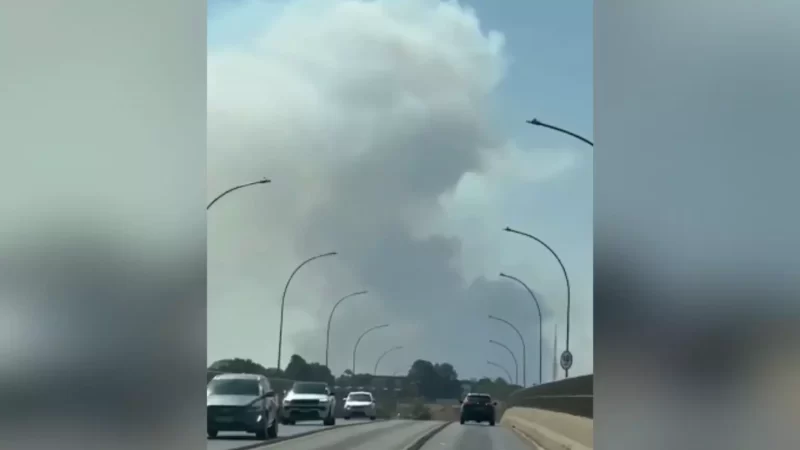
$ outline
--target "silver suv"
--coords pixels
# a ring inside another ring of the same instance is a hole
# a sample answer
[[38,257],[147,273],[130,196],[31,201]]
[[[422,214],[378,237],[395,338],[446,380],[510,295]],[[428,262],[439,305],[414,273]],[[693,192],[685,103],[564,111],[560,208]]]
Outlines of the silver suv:
[[275,394],[267,378],[262,375],[252,374],[222,374],[214,377],[207,385],[207,433],[210,438],[215,438],[220,431],[241,431],[253,433],[260,439],[274,438],[278,437],[278,424],[279,406],[275,398]]

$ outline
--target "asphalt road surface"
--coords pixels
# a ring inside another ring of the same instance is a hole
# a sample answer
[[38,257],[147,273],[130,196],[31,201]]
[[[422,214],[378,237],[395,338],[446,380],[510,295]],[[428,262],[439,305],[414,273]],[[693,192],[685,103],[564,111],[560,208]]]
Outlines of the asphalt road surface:
[[[237,432],[220,432],[217,439],[207,439],[207,450],[230,450],[262,442],[266,444],[270,441],[261,441],[255,438],[254,434],[241,433]],[[358,421],[345,421],[338,418],[335,426],[324,427],[321,422],[317,422],[299,423],[295,425],[279,425],[279,437],[287,437],[305,433],[325,428],[334,428],[356,422]],[[358,425],[359,427],[368,425]]]
[[469,423],[462,425],[454,422],[435,435],[423,446],[421,450],[531,450],[532,446],[525,442],[512,431],[499,426],[492,427],[485,424],[473,424]]
[[[266,442],[264,449],[273,450],[404,450],[427,432],[441,425],[444,422],[432,421],[421,421],[392,420],[373,422],[361,425],[351,426],[342,426],[337,422],[338,426],[322,432],[281,442],[272,443]],[[247,443],[239,441],[240,445],[247,445]],[[220,441],[208,441],[216,443]],[[283,427],[290,429],[294,427]]]

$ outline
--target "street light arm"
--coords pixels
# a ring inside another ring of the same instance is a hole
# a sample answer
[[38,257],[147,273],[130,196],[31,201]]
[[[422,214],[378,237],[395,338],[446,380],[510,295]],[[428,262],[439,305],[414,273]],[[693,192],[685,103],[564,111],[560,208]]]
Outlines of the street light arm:
[[[546,243],[542,240],[530,234],[507,227],[503,230],[506,231],[527,237],[536,241],[542,245],[554,256],[561,268],[566,281],[567,297],[567,312],[566,351],[569,351],[570,337],[571,297],[571,289],[569,277],[566,268],[558,254]],[[568,376],[568,370],[565,370],[565,376]]]
[[490,361],[487,361],[487,365],[488,364],[501,369],[502,370],[506,373],[509,384],[513,384],[512,378],[509,371],[503,366],[494,362]]
[[569,135],[582,141],[593,147],[593,142],[588,139],[573,132],[542,122],[535,118],[526,122],[530,124],[547,128]]
[[281,302],[280,320],[279,329],[278,356],[277,367],[280,371],[281,365],[282,339],[284,316],[284,312],[286,296],[289,286],[293,278],[302,267],[314,260],[325,257],[337,255],[337,252],[328,252],[330,253],[321,254],[307,259],[297,266],[291,274],[287,282],[283,291]]
[[361,291],[352,293],[345,296],[338,300],[332,309],[327,322],[326,341],[325,362],[325,366],[328,367],[329,359],[329,347],[331,324],[334,313],[339,305],[345,300],[354,296],[363,295],[369,292],[365,290],[366,291]]
[[248,183],[236,186],[229,189],[220,194],[213,200],[209,203],[207,207],[207,211],[219,200],[225,196],[237,190],[247,187],[259,184],[264,184],[269,183],[272,181],[265,178],[258,181]]
[[540,305],[536,296],[533,291],[529,287],[529,286],[518,278],[501,272],[498,276],[510,279],[515,281],[524,287],[530,295],[536,304],[537,310],[540,320],[542,319],[542,314],[541,310]]
[[518,278],[501,272],[499,275],[501,277],[507,278],[515,281],[524,287],[533,299],[537,307],[539,318],[539,384],[543,383],[542,382],[542,332],[543,318],[541,310],[540,305],[537,298],[532,289],[530,289],[528,285]]
[[492,320],[496,320],[504,323],[513,329],[517,334],[520,339],[522,345],[523,353],[523,385],[527,386],[526,369],[526,358],[527,352],[524,338],[522,334],[513,324],[506,320],[492,315],[487,316]]
[[524,349],[524,338],[520,331],[512,324],[508,321],[504,319],[494,316],[490,315],[489,318],[495,320],[500,321],[506,324],[510,327],[516,332],[520,339]]
[[515,372],[515,383],[517,383],[518,385],[519,379],[518,380],[519,373],[519,367],[517,359],[514,353],[509,347],[504,344],[497,341],[491,340],[488,341],[491,343],[500,346],[507,350],[511,356],[515,364],[516,371]]
[[396,346],[386,351],[377,359],[374,367],[373,376],[377,376],[377,371],[379,364],[384,357],[390,353],[397,350],[403,349],[403,347],[401,346]]
[[361,334],[357,340],[354,347],[353,352],[353,362],[352,371],[355,376],[356,358],[357,349],[362,339],[369,333],[375,330],[387,327],[390,325],[388,324],[382,324],[368,329]]

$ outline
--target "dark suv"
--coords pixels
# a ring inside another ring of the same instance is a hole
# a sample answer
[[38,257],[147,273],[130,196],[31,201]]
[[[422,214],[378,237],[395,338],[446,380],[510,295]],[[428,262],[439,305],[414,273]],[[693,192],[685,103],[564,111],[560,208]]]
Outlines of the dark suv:
[[224,374],[214,377],[207,385],[207,433],[210,438],[215,438],[219,431],[241,431],[255,433],[258,439],[276,438],[278,434],[279,410],[275,395],[267,378],[261,375],[251,374]]
[[496,402],[493,402],[491,396],[487,394],[476,394],[470,393],[461,402],[460,423],[463,424],[466,422],[473,421],[479,423],[484,422],[488,422],[490,426],[495,426],[495,410]]

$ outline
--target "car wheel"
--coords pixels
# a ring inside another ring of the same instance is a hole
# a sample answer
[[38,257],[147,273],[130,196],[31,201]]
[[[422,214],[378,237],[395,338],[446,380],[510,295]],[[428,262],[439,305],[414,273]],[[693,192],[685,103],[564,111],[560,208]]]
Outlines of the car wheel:
[[345,416],[344,418],[345,420],[349,420],[352,419],[348,416]]
[[490,422],[489,420],[489,425],[491,426],[495,426],[495,422],[496,421],[492,420]]
[[462,417],[460,420],[460,424],[463,425],[465,424],[465,421]]
[[262,430],[259,430],[255,432],[256,439],[261,440],[265,440],[267,435],[266,430],[267,425],[265,423],[264,427],[266,427]]
[[218,431],[209,429],[207,432],[208,437],[212,439],[216,438],[218,434]]
[[371,416],[370,419],[371,421],[375,421],[376,419],[376,417],[375,416]]
[[268,438],[273,439],[277,438],[279,433],[279,427],[277,418],[275,418],[272,422],[271,426],[267,428],[267,433],[266,433]]

